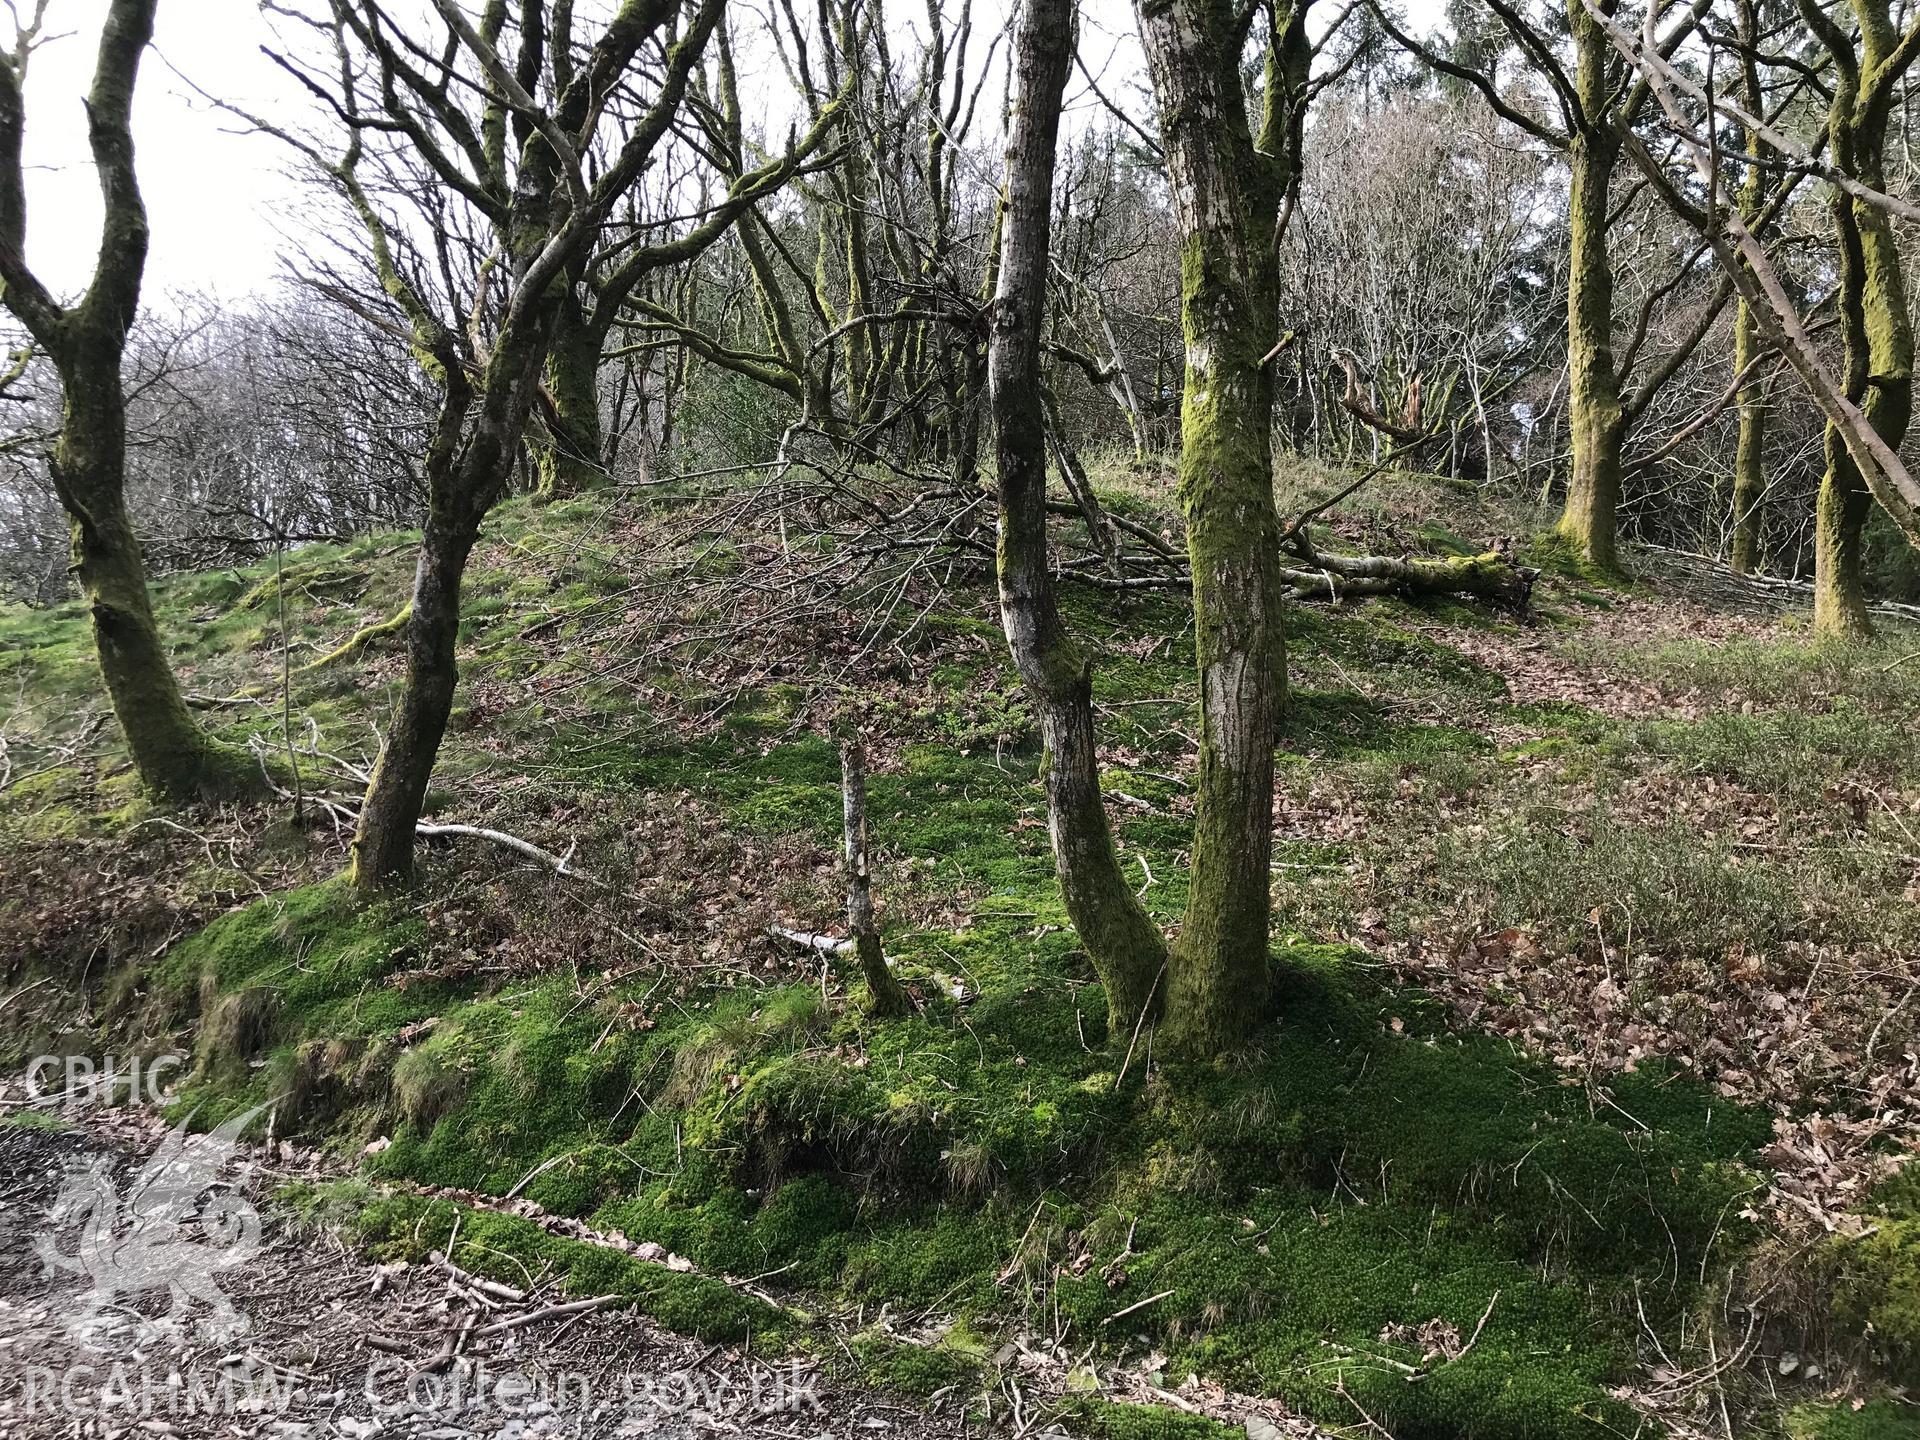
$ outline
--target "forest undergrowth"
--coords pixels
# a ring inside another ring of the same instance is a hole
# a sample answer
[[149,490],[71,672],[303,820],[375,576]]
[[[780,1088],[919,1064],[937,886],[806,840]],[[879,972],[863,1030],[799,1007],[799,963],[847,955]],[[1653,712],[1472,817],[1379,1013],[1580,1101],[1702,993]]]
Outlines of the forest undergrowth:
[[[1195,1072],[1156,1057],[1151,1030],[1118,1038],[1055,892],[1036,745],[983,572],[964,557],[849,556],[747,522],[744,489],[659,486],[498,511],[466,587],[460,696],[428,818],[507,833],[567,859],[567,874],[471,833],[436,837],[415,902],[360,907],[334,879],[401,663],[391,626],[412,563],[408,536],[304,548],[255,568],[178,575],[156,586],[161,628],[202,715],[293,783],[277,812],[157,813],[143,801],[102,704],[80,609],[0,609],[0,919],[7,1051],[190,1048],[195,1064],[173,1103],[200,1123],[272,1099],[274,1138],[327,1149],[342,1177],[287,1198],[393,1254],[447,1247],[474,1271],[545,1265],[704,1337],[840,1349],[872,1378],[996,1414],[1140,1436],[1255,1425],[1255,1398],[1331,1430],[1498,1437],[1673,1433],[1913,1434],[1902,1386],[1920,1382],[1920,1192],[1896,1167],[1920,1136],[1920,747],[1920,630],[1889,616],[1871,644],[1813,646],[1791,596],[1757,585],[1697,594],[1684,567],[1645,551],[1624,585],[1548,568],[1529,617],[1385,600],[1294,608],[1275,830],[1276,1012],[1251,1058]],[[1067,588],[1071,624],[1093,652],[1106,787],[1126,872],[1163,925],[1181,915],[1195,734],[1190,612],[1177,595]],[[839,927],[840,768],[831,732],[851,722],[867,737],[883,939],[918,1013],[881,1021],[862,1010],[856,966],[769,933]],[[1431,478],[1391,473],[1331,516],[1339,536],[1379,553],[1470,554],[1541,519]],[[1164,476],[1112,470],[1101,493],[1112,510],[1157,527],[1171,514]]]

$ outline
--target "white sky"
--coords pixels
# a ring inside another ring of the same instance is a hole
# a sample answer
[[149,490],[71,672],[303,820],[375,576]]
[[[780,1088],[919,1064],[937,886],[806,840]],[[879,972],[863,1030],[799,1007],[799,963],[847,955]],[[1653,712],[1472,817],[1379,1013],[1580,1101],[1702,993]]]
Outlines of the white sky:
[[[253,0],[161,0],[154,47],[144,59],[135,104],[136,161],[153,231],[147,290],[153,300],[169,290],[202,290],[232,299],[270,287],[284,242],[279,230],[297,196],[284,147],[268,137],[237,134],[237,123],[201,100],[168,64],[205,89],[272,114],[275,101],[288,105],[288,82],[258,51],[269,34]],[[26,152],[29,192],[28,257],[45,281],[64,295],[79,289],[90,275],[101,209],[86,138],[83,98],[90,80],[103,5],[100,0],[54,0],[46,32],[58,37],[34,55],[28,72]]]
[[[195,85],[258,114],[295,123],[309,113],[307,98],[259,52],[272,33],[253,0],[160,0],[154,46],[143,63],[135,110],[137,164],[153,232],[146,290],[149,304],[163,303],[167,293],[199,292],[231,300],[272,289],[307,202],[282,142],[254,133],[195,94]],[[28,74],[26,156],[29,197],[29,258],[45,282],[65,296],[79,290],[91,273],[100,204],[87,146],[82,100],[90,77],[104,0],[53,0],[46,29],[54,39],[34,55]],[[1106,95],[1118,102],[1131,91],[1126,78],[1137,72],[1130,0],[1083,0],[1081,50]],[[975,0],[976,47],[984,44],[1009,0]],[[995,144],[999,117],[983,111],[974,130],[978,144]],[[1086,111],[1095,105],[1076,74],[1069,91]],[[1415,12],[1437,12],[1438,0],[1415,0]],[[900,6],[924,26],[921,5]]]

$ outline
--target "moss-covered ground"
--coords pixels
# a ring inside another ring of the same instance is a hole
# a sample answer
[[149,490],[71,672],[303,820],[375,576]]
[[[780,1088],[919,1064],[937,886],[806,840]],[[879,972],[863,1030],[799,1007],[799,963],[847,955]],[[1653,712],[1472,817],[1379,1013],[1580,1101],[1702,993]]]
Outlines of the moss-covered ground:
[[[0,890],[0,926],[16,934],[5,993],[47,974],[91,990],[99,1032],[195,1053],[175,1103],[204,1121],[273,1098],[276,1130],[332,1147],[362,1178],[294,1198],[383,1248],[425,1252],[456,1237],[464,1266],[546,1268],[707,1338],[808,1345],[819,1314],[841,1317],[869,1377],[921,1394],[976,1387],[1010,1335],[1176,1390],[1187,1375],[1286,1403],[1325,1425],[1411,1437],[1630,1436],[1660,1407],[1662,1368],[1707,1372],[1729,1285],[1767,1251],[1776,1118],[1850,1107],[1817,1067],[1745,1085],[1763,1067],[1715,1028],[1740,1023],[1744,957],[1756,955],[1769,997],[1827,962],[1880,965],[1879,1052],[1912,1046],[1895,958],[1916,953],[1908,801],[1920,796],[1911,636],[1845,656],[1804,648],[1776,623],[1634,646],[1603,626],[1617,600],[1547,579],[1538,628],[1444,603],[1297,611],[1276,827],[1275,1013],[1253,1054],[1201,1071],[1165,1065],[1147,1035],[1117,1038],[1054,891],[1034,739],[979,578],[909,585],[881,628],[845,597],[773,598],[742,579],[794,561],[664,495],[502,508],[468,586],[461,701],[438,776],[437,810],[567,850],[606,887],[574,885],[492,848],[435,849],[417,900],[361,908],[340,888],[337,817],[310,800],[300,814],[161,817],[138,799],[101,708],[78,610],[0,610],[0,683],[18,692],[0,831],[13,881]],[[381,537],[252,570],[172,577],[159,586],[161,624],[208,721],[232,741],[293,750],[314,790],[345,789],[369,759],[398,667],[386,638],[303,672],[403,599],[409,537]],[[1174,925],[1183,903],[1194,699],[1184,604],[1069,591],[1068,617],[1099,658],[1095,690],[1120,853],[1151,914]],[[851,710],[874,747],[871,810],[887,949],[920,1008],[901,1021],[866,1016],[852,969],[767,937],[768,920],[833,927],[840,776],[828,725]],[[1877,1229],[1823,1259],[1854,1397],[1911,1376],[1920,1336],[1914,1196],[1897,1181],[1876,1189]],[[1763,1432],[1842,1438],[1914,1433],[1895,1398],[1856,1408],[1813,1383],[1698,1384],[1687,1403],[1733,1402]],[[1069,1423],[1112,1436],[1225,1434],[1197,1416],[1120,1408],[1072,1386],[1055,1402]],[[694,1262],[682,1274],[437,1191],[515,1197]],[[1624,691],[1709,698],[1640,710],[1592,700],[1568,675]],[[1366,536],[1436,498],[1403,490],[1347,522]],[[9,1047],[43,1044],[52,1021],[24,1002],[6,1021]],[[1149,515],[1166,501],[1134,482],[1109,503]],[[1547,678],[1524,685],[1495,657],[1518,652]],[[859,1322],[886,1309],[931,1346]],[[1605,1019],[1608,1044],[1568,1048]]]

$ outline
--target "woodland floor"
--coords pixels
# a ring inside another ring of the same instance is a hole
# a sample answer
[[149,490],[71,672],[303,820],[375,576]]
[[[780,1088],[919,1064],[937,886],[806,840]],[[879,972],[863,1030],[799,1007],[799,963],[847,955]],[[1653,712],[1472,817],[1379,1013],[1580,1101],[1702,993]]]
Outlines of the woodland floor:
[[[423,1440],[531,1440],[589,1435],[684,1440],[721,1433],[756,1440],[849,1440],[883,1434],[903,1440],[946,1440],[964,1433],[963,1405],[885,1393],[849,1381],[830,1363],[761,1359],[746,1345],[703,1344],[632,1315],[606,1310],[560,1315],[464,1345],[459,1368],[432,1364],[474,1310],[473,1290],[439,1264],[373,1261],[273,1201],[272,1192],[295,1175],[310,1180],[323,1162],[310,1152],[256,1150],[238,1177],[239,1189],[265,1216],[263,1244],[241,1274],[222,1287],[251,1328],[243,1335],[216,1340],[193,1333],[143,1333],[142,1322],[163,1318],[165,1296],[151,1293],[106,1331],[76,1338],[68,1330],[84,1280],[45,1274],[30,1246],[63,1179],[76,1165],[105,1160],[122,1184],[155,1149],[166,1127],[149,1114],[96,1111],[83,1128],[0,1127],[0,1437],[10,1440],[148,1433],[202,1440],[234,1436],[294,1440],[419,1437]],[[493,1303],[482,1323],[497,1324],[568,1299],[523,1282],[525,1303]],[[75,1388],[80,1414],[64,1414],[40,1371],[62,1376],[87,1366]],[[157,1381],[147,1389],[148,1377],[195,1377],[213,1403]]]
[[[612,1293],[699,1345],[846,1363],[859,1379],[1024,1435],[1046,1426],[1132,1437],[1337,1430],[1498,1437],[1666,1433],[1873,1437],[1916,1434],[1901,1383],[1920,1383],[1920,1186],[1895,1174],[1920,1137],[1920,629],[1891,614],[1871,646],[1810,647],[1799,596],[1660,552],[1634,552],[1626,585],[1548,571],[1527,622],[1455,605],[1298,607],[1275,825],[1277,1017],[1254,1057],[1196,1076],[1105,1044],[1103,1006],[1053,893],[1033,738],[978,568],[866,556],[756,523],[746,495],[653,490],[499,512],[469,583],[461,706],[442,763],[434,819],[499,828],[571,857],[594,881],[566,880],[483,841],[434,842],[418,907],[355,911],[328,878],[344,857],[343,797],[370,758],[399,657],[389,638],[302,672],[403,598],[409,536],[297,551],[276,566],[176,577],[161,586],[162,622],[210,722],[301,761],[303,812],[155,815],[138,799],[99,701],[79,612],[0,610],[0,947],[9,1052],[191,1049],[195,1064],[175,1104],[207,1119],[273,1099],[275,1137],[310,1159],[275,1204],[425,1279],[435,1247],[507,1284],[530,1269],[585,1296]],[[1180,600],[1068,589],[1070,619],[1094,649],[1107,787],[1125,862],[1155,916],[1178,922],[1193,746],[1190,616]],[[841,968],[768,936],[768,924],[834,929],[838,772],[826,729],[853,708],[875,750],[872,810],[886,946],[923,1008],[905,1022],[863,1018]],[[1450,552],[1538,530],[1539,516],[1430,479],[1393,475],[1336,514],[1335,538],[1356,548]],[[1170,524],[1159,476],[1110,475],[1108,504]]]

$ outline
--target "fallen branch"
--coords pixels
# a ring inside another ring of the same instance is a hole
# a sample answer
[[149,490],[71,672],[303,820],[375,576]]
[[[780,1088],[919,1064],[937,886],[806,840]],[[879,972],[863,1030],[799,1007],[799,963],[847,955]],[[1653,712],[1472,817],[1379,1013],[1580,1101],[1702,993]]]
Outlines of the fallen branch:
[[837,956],[849,953],[855,948],[853,941],[824,933],[793,929],[776,924],[770,924],[767,928],[767,933],[775,938],[782,939],[818,953]]
[[[305,664],[293,669],[287,677],[288,681],[299,681],[344,660],[351,658],[375,642],[402,633],[411,617],[412,606],[410,601],[390,617],[361,627],[334,649]],[[269,685],[250,687],[234,698],[250,698],[279,686],[277,681]]]
[[615,1294],[608,1294],[589,1299],[556,1304],[513,1316],[482,1328],[474,1332],[475,1338],[482,1338],[526,1327],[544,1320],[579,1314],[604,1308],[622,1301],[625,1297]]
[[1319,552],[1307,547],[1303,557],[1313,568],[1281,570],[1292,599],[1322,597],[1336,600],[1348,595],[1402,594],[1411,596],[1464,595],[1486,600],[1523,614],[1527,609],[1538,570],[1516,565],[1497,549],[1475,555],[1440,558],[1336,555]]
[[457,1281],[468,1288],[505,1303],[523,1303],[529,1298],[526,1291],[476,1275],[454,1264],[448,1256],[435,1250],[429,1257]]
[[1111,1314],[1102,1321],[1104,1325],[1146,1308],[1174,1294],[1174,1290],[1169,1289],[1137,1302]]
[[615,886],[573,865],[570,860],[571,846],[567,855],[557,855],[521,838],[502,831],[461,824],[435,824],[421,822],[416,825],[416,834],[424,838],[447,837],[464,837],[485,839],[547,865],[560,875],[581,880],[603,889],[614,890]]

